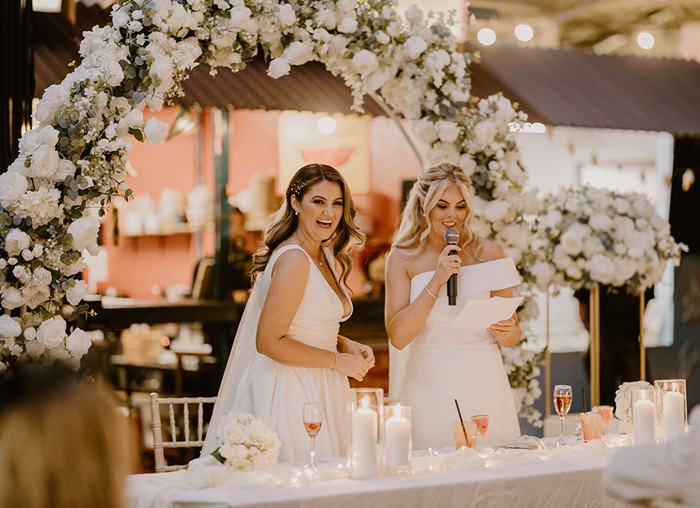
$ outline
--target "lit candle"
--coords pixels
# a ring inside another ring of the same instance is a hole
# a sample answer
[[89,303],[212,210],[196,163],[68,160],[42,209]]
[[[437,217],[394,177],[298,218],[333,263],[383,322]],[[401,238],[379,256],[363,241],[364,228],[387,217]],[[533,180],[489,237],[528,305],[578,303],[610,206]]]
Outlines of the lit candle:
[[378,423],[377,414],[374,410],[368,408],[369,401],[366,397],[361,400],[362,408],[356,410],[352,415],[352,446],[353,468],[353,476],[358,477],[373,477],[377,476],[377,427]]
[[411,430],[410,423],[402,414],[400,403],[394,407],[394,416],[388,419],[385,424],[385,465],[391,467],[401,467],[409,465],[409,447]]
[[664,439],[667,441],[683,436],[685,431],[684,426],[685,406],[683,393],[671,391],[663,394],[663,411]]
[[633,412],[632,416],[633,422],[633,434],[634,444],[641,445],[655,443],[655,405],[649,400],[642,399],[635,402],[633,406]]

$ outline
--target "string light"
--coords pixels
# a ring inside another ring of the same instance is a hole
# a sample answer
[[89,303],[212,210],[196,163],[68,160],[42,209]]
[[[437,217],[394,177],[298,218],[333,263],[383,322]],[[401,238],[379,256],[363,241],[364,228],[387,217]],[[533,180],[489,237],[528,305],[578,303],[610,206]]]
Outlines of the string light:
[[487,46],[493,44],[496,40],[496,33],[492,29],[488,28],[483,28],[477,33],[477,38],[480,43]]
[[336,121],[329,117],[323,117],[318,120],[317,127],[320,133],[326,135],[332,134],[336,129]]
[[638,45],[643,49],[651,49],[654,45],[655,41],[653,36],[649,33],[645,32],[640,32],[637,38]]
[[518,24],[515,29],[515,34],[518,39],[523,42],[526,42],[532,39],[534,34],[533,29],[529,25],[525,24]]

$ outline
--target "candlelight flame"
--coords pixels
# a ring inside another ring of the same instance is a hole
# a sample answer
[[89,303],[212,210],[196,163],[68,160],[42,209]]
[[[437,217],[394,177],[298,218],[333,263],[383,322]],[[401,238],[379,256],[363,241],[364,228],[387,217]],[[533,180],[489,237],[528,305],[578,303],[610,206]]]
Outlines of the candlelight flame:
[[394,416],[397,417],[401,417],[402,412],[400,403],[397,403],[397,404],[394,409]]
[[369,398],[367,397],[365,397],[361,399],[362,409],[367,409],[369,405]]

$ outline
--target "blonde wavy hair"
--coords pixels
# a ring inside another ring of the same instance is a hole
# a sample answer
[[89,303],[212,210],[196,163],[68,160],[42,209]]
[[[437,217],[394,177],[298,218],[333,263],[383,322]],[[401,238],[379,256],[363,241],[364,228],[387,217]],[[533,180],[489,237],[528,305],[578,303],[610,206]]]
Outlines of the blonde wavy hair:
[[478,237],[472,232],[471,227],[474,216],[470,191],[472,184],[470,179],[459,166],[444,162],[428,168],[421,173],[409,193],[408,199],[401,215],[400,224],[391,248],[422,248],[426,244],[432,229],[428,217],[447,188],[452,185],[457,185],[462,194],[467,206],[467,215],[459,230],[459,246],[463,248],[474,240],[473,253],[476,258],[479,245]]
[[340,186],[343,200],[343,214],[337,227],[329,239],[323,242],[324,246],[330,247],[342,268],[341,279],[347,288],[347,280],[353,265],[351,253],[361,248],[364,243],[365,236],[360,230],[355,221],[357,212],[348,186],[341,174],[333,167],[323,164],[314,164],[305,165],[297,171],[289,183],[285,194],[285,198],[273,221],[267,228],[264,235],[264,247],[253,255],[250,271],[253,281],[258,273],[264,271],[274,250],[284,241],[290,237],[298,228],[298,217],[294,212],[291,200],[293,195],[300,203],[305,195],[315,184],[325,180],[336,183]]
[[63,368],[29,365],[14,372],[6,372],[0,379],[0,505],[4,508],[67,508],[84,507],[123,508],[127,473],[135,472],[136,444],[131,438],[126,418],[117,413],[116,398],[103,384],[83,382]]

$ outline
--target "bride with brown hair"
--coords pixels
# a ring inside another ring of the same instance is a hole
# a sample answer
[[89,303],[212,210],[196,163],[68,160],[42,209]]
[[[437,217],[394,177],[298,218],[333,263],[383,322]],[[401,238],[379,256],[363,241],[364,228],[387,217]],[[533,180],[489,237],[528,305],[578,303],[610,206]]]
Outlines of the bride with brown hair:
[[[350,376],[360,382],[375,362],[372,348],[338,335],[340,322],[349,318],[352,312],[352,303],[346,290],[347,278],[352,267],[349,251],[362,245],[364,237],[355,223],[356,210],[346,182],[335,168],[321,164],[310,164],[299,169],[290,182],[283,203],[274,220],[265,232],[263,249],[253,256],[252,273],[255,284],[237,332],[202,453],[209,454],[217,448],[216,427],[225,411],[250,413],[259,418],[277,434],[281,442],[279,462],[297,461],[308,457],[310,441],[302,420],[302,407],[305,402],[321,402],[324,412],[323,424],[316,438],[315,450],[318,456],[337,457],[346,455],[346,402]],[[341,274],[336,273],[336,263],[340,264]]]
[[[413,448],[423,449],[453,445],[452,422],[458,419],[454,399],[459,401],[463,416],[490,414],[490,421],[486,443],[497,444],[512,440],[520,434],[515,404],[498,346],[511,347],[519,343],[521,332],[516,316],[493,324],[487,329],[469,329],[452,326],[454,320],[470,299],[488,299],[493,296],[512,297],[512,288],[521,282],[512,259],[506,258],[503,248],[495,242],[477,236],[470,230],[473,217],[470,195],[471,182],[462,169],[447,162],[424,170],[411,190],[386,265],[385,325],[393,348],[390,369],[390,395],[400,397],[401,403],[413,407]],[[458,274],[457,305],[448,306],[446,284],[453,274]],[[455,228],[459,233],[458,245],[446,246],[445,231]]]

